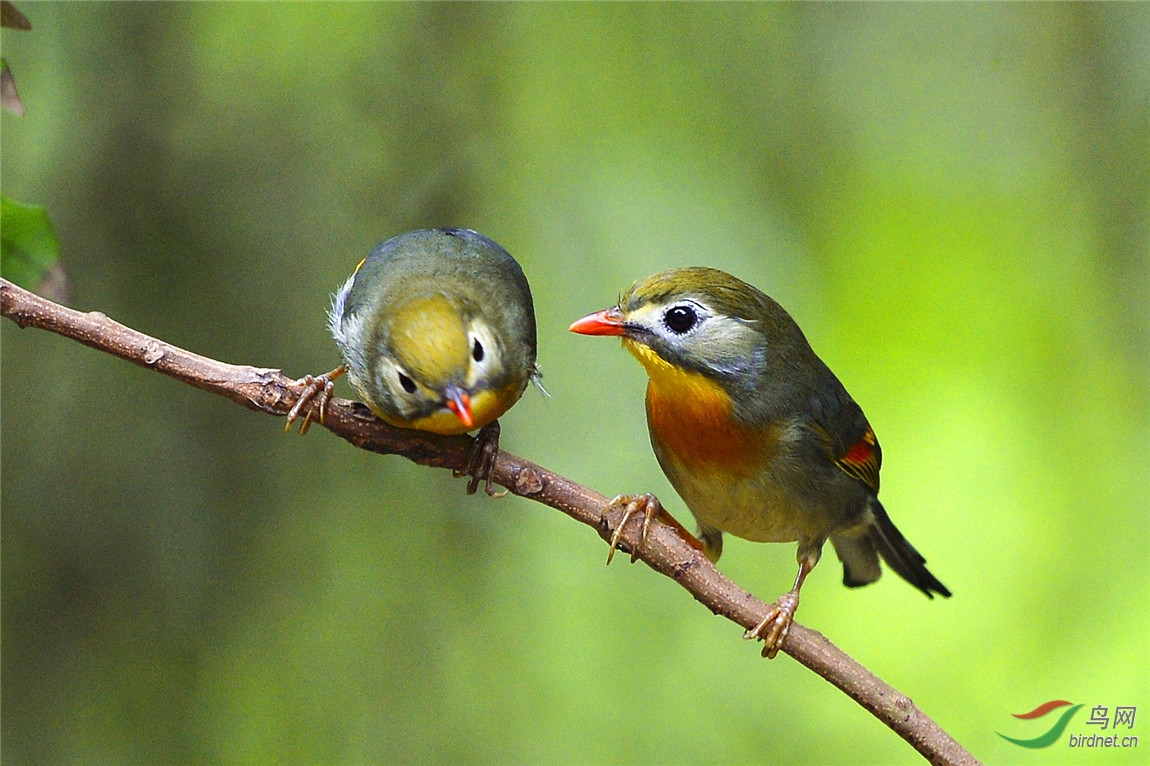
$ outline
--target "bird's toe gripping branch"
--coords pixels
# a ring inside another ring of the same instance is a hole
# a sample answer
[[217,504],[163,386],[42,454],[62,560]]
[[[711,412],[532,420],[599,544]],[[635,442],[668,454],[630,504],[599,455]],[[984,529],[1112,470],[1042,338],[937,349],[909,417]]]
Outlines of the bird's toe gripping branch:
[[284,432],[290,432],[293,425],[310,401],[315,400],[315,405],[307,410],[299,427],[299,434],[303,435],[308,431],[313,413],[318,411],[318,421],[323,424],[326,413],[326,407],[332,397],[334,388],[334,381],[344,374],[346,370],[344,364],[329,372],[318,376],[308,375],[301,379],[294,381],[295,385],[302,388],[298,399],[288,414]]
[[608,511],[616,509],[622,509],[622,515],[610,539],[607,561],[608,566],[613,559],[615,552],[620,546],[623,531],[631,517],[641,511],[643,515],[643,521],[639,541],[636,545],[631,546],[631,559],[632,563],[637,559],[638,549],[645,543],[651,522],[662,510],[661,503],[652,493],[633,495],[618,495],[613,499],[608,507]]
[[802,585],[814,565],[806,557],[800,559],[799,570],[794,586],[791,590],[779,598],[777,602],[770,607],[764,617],[755,628],[747,630],[743,637],[748,640],[761,640],[765,643],[761,654],[764,658],[773,659],[777,654],[786,638],[798,607]]
[[703,550],[702,543],[665,510],[658,499],[651,492],[634,495],[618,495],[611,501],[604,516],[605,521],[608,513],[621,509],[622,514],[609,542],[608,564],[612,562],[615,551],[621,547],[623,532],[631,517],[642,511],[643,519],[639,542],[633,546],[629,545],[632,564],[637,560],[639,550],[645,543],[653,520],[657,518],[671,527],[690,545],[697,550]]
[[750,640],[760,639],[764,642],[762,656],[772,660],[777,654],[787,636],[799,603],[799,594],[795,590],[782,595],[776,603],[771,606],[763,620],[753,629],[745,631],[744,638]]
[[480,429],[467,452],[465,468],[453,470],[453,477],[470,476],[466,494],[471,495],[475,493],[480,482],[485,482],[485,492],[492,497],[500,497],[506,494],[506,491],[501,492],[494,490],[492,477],[499,450],[500,427],[497,419]]

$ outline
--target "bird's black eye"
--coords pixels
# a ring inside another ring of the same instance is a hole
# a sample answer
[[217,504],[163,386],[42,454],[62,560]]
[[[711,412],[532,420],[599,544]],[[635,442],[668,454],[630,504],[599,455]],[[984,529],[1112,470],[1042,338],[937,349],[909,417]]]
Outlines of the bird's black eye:
[[475,338],[472,351],[472,356],[475,362],[482,362],[485,356],[485,352],[483,347],[478,338]]
[[414,394],[417,389],[415,382],[409,377],[400,371],[398,374],[399,381],[404,390],[409,394]]
[[694,328],[698,322],[698,316],[694,309],[689,306],[681,305],[677,305],[667,310],[663,317],[665,325],[673,332],[680,335],[688,332]]

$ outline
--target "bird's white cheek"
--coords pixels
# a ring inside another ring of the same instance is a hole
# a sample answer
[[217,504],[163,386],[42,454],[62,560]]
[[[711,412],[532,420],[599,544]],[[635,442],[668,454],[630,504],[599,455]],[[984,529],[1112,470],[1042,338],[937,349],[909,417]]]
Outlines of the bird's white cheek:
[[[463,386],[468,389],[474,389],[482,382],[489,382],[497,371],[501,369],[501,362],[502,350],[493,332],[485,323],[477,321],[471,324],[468,331],[470,343],[470,358]],[[481,350],[476,359],[476,342]]]

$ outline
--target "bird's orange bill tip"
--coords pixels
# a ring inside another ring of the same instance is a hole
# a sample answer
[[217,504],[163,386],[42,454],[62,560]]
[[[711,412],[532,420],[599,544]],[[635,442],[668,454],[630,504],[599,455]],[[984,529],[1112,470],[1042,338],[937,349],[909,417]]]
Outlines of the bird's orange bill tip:
[[579,334],[601,336],[614,336],[623,335],[625,331],[623,316],[618,308],[611,308],[594,313],[577,320],[570,325],[569,330]]
[[474,423],[471,407],[471,399],[469,393],[454,386],[449,386],[445,393],[446,399],[446,405],[459,419],[466,428],[472,428]]

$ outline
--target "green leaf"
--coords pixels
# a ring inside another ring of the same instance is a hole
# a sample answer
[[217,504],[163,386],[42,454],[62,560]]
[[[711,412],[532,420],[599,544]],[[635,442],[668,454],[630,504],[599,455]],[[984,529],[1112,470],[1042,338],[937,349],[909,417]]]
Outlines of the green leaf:
[[0,197],[0,275],[27,289],[33,290],[37,288],[57,261],[59,248],[57,238],[44,208],[40,206],[26,205],[5,197]]

